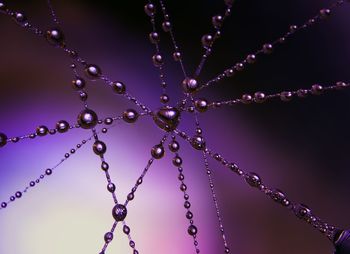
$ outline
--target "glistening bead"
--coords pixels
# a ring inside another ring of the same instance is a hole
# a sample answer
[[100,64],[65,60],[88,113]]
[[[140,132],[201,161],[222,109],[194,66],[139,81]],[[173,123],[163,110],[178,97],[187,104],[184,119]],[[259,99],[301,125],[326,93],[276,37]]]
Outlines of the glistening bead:
[[100,67],[94,64],[88,64],[85,68],[85,72],[87,76],[89,79],[94,80],[98,78],[102,75],[102,71],[101,71]]
[[167,106],[160,108],[157,112],[153,113],[153,119],[156,125],[163,130],[167,132],[174,130],[178,126],[180,119],[180,112],[177,108],[168,106]]
[[36,132],[37,135],[39,136],[43,136],[47,135],[49,131],[47,127],[42,125],[42,126],[37,127]]
[[101,156],[106,152],[107,148],[105,143],[99,140],[95,141],[95,142],[93,146],[93,150],[95,154]]
[[192,236],[196,235],[198,231],[196,226],[192,225],[191,224],[188,228],[188,234]]
[[185,78],[182,83],[182,86],[183,90],[187,93],[191,93],[197,90],[199,86],[198,82],[196,82],[198,81],[192,78]]
[[120,204],[119,204],[115,205],[115,206],[112,211],[112,215],[117,222],[122,221],[126,218],[127,214],[127,209],[124,205]]
[[126,86],[124,85],[125,84],[119,81],[115,81],[117,82],[113,82],[112,85],[113,91],[118,94],[124,94],[126,90]]
[[78,124],[84,129],[90,129],[94,128],[97,124],[98,120],[97,114],[93,111],[89,109],[84,109],[78,116]]
[[206,144],[204,138],[198,135],[195,136],[191,139],[191,143],[192,147],[198,150],[204,150],[206,146]]
[[195,105],[196,109],[200,112],[204,112],[207,111],[208,107],[208,101],[205,99],[198,99],[195,101]]
[[72,81],[72,85],[74,90],[83,90],[81,89],[85,88],[85,84],[86,84],[85,80],[79,77],[75,77],[77,78]]
[[63,32],[60,29],[56,28],[52,28],[54,29],[47,30],[46,33],[46,38],[48,42],[52,45],[62,47],[66,46],[65,45],[64,38],[65,40]]
[[133,123],[137,121],[139,115],[135,110],[131,109],[127,109],[127,110],[123,112],[123,116],[122,117],[125,122],[129,123]]
[[165,153],[163,145],[159,144],[160,145],[155,145],[151,150],[151,154],[153,158],[157,159],[161,159],[164,155]]
[[113,233],[112,232],[108,232],[104,235],[104,239],[106,243],[108,243],[112,241],[113,239]]
[[68,122],[64,120],[61,120],[56,123],[56,128],[59,133],[64,133],[68,131],[70,126],[69,127],[69,123]]

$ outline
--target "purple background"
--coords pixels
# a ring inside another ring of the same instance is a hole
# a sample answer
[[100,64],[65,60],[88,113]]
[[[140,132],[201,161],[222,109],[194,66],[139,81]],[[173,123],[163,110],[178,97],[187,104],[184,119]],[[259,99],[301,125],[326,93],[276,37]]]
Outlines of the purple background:
[[[258,172],[268,186],[281,188],[294,201],[307,204],[320,217],[340,227],[349,228],[349,140],[350,121],[347,116],[350,93],[346,91],[285,103],[277,101],[260,105],[240,106],[210,111],[199,116],[209,146],[246,170]],[[57,169],[51,177],[7,208],[1,211],[0,228],[0,253],[32,254],[51,253],[98,253],[103,241],[103,234],[108,231],[113,221],[110,215],[112,201],[105,188],[105,179],[99,167],[99,160],[92,152],[90,143]],[[68,67],[70,61],[61,51],[47,45],[45,41],[25,31],[3,14],[0,18],[1,41],[0,78],[0,131],[12,137],[32,132],[40,123],[53,128],[57,120],[64,119],[73,123],[82,106],[70,85],[72,74]],[[153,109],[160,106],[158,99],[160,92],[157,70],[150,64],[154,49],[146,37],[150,31],[149,19],[143,12],[143,3],[111,3],[107,1],[77,1],[73,3],[54,3],[67,39],[67,43],[92,63],[98,63],[108,77],[125,82],[131,93]],[[205,91],[201,95],[211,100],[236,98],[245,93],[259,90],[269,92],[310,87],[313,83],[332,84],[340,80],[349,81],[350,37],[348,30],[350,5],[346,5],[335,12],[330,19],[296,35],[271,56],[260,58],[256,64],[237,76]],[[250,188],[240,179],[214,161],[210,161],[228,240],[233,253],[249,254],[286,253],[332,253],[332,246],[323,236],[257,191]],[[192,240],[186,233],[187,223],[176,170],[171,164],[172,155],[167,151],[166,158],[154,163],[129,208],[128,222],[132,229],[132,235],[141,253],[194,253]],[[233,14],[225,26],[222,39],[215,46],[213,56],[204,69],[201,81],[207,80],[286,31],[291,24],[300,24],[333,1],[320,1],[309,3],[299,1],[284,1],[239,1],[234,5]],[[0,151],[0,201],[4,200],[43,172],[45,168],[53,166],[76,144],[91,134],[87,131],[73,129],[68,134],[39,138],[5,146]],[[106,158],[111,166],[111,174],[116,184],[119,199],[123,200],[148,160],[150,147],[158,143],[163,134],[147,117],[132,125],[120,123],[100,138],[108,144]],[[222,253],[222,246],[209,188],[200,154],[182,142],[185,174],[199,235],[200,253]],[[173,1],[169,6],[177,38],[183,53],[186,67],[193,70],[201,54],[200,37],[211,30],[209,18],[224,9],[222,1],[195,1],[188,3]],[[89,104],[102,117],[118,115],[133,105],[111,93],[110,89],[100,82],[89,82]],[[162,34],[162,48],[166,53],[166,72],[173,103],[180,97],[179,87],[182,77],[179,66],[170,59],[171,49],[167,35]],[[24,11],[33,23],[44,29],[52,26],[44,1],[29,4],[16,2],[10,8]],[[126,238],[119,227],[108,252],[130,253]],[[180,127],[193,135],[192,115],[184,115]]]

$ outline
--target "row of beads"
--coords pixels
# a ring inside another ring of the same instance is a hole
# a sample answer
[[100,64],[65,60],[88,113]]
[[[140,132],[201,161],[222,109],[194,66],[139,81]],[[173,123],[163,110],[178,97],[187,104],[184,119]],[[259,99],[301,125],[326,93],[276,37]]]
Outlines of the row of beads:
[[253,172],[244,172],[237,164],[229,162],[219,154],[213,152],[206,147],[206,143],[202,138],[200,139],[196,136],[192,138],[184,132],[179,130],[175,130],[174,133],[189,142],[195,149],[204,151],[204,152],[239,176],[243,178],[248,185],[261,191],[269,197],[274,201],[292,211],[295,215],[297,217],[304,220],[331,240],[333,240],[335,231],[337,230],[335,227],[323,221],[312,213],[311,209],[305,205],[301,204],[293,204],[290,200],[281,190],[277,189],[271,189],[266,186],[263,182],[261,177],[257,174]]
[[[165,80],[165,76],[163,68],[164,62],[163,56],[161,55],[160,50],[159,41],[160,43],[160,36],[158,32],[157,33],[155,18],[156,11],[156,7],[150,0],[149,3],[144,6],[144,10],[146,14],[150,17],[150,21],[152,26],[152,31],[149,35],[149,39],[152,44],[154,44],[156,52],[157,53],[152,56],[152,60],[154,67],[158,68],[160,81],[161,81],[161,86],[163,93],[160,97],[160,101],[164,104],[168,103],[169,99],[169,97],[166,93],[167,82]],[[164,21],[163,25],[163,29],[167,29],[166,23]]]
[[194,77],[198,77],[199,76],[204,65],[207,59],[211,53],[212,52],[212,48],[215,42],[221,35],[221,30],[224,22],[227,17],[230,16],[232,7],[233,1],[225,1],[226,3],[226,9],[224,15],[217,15],[212,17],[212,24],[215,30],[214,35],[210,34],[203,35],[201,39],[201,41],[202,45],[205,50],[204,54],[203,54],[200,62],[195,72]]
[[[209,164],[207,159],[207,155],[203,152],[203,156],[204,164],[207,176],[208,176],[209,185],[211,192],[218,221],[219,227],[219,231],[220,231],[224,246],[224,249],[225,253],[230,253],[230,249],[229,249],[222,220],[222,218],[217,199],[216,195],[213,181],[212,176],[211,177],[212,172],[209,168]],[[195,140],[201,141],[200,142],[201,146],[199,148],[205,147],[205,142],[203,136],[203,132],[201,128],[200,129],[200,125],[197,112],[194,112],[194,116],[195,120],[196,128]],[[192,105],[196,105],[196,103],[191,94],[191,101]],[[199,143],[195,142],[195,148],[198,149],[197,145]]]
[[173,59],[180,64],[184,77],[186,77],[187,76],[186,71],[183,64],[182,55],[180,51],[180,49],[175,39],[174,33],[173,30],[173,26],[171,25],[169,13],[168,15],[164,2],[161,0],[159,0],[161,7],[163,13],[164,21],[162,25],[164,32],[168,32],[171,38],[172,43],[174,48]]
[[224,245],[224,249],[225,253],[230,253],[230,249],[227,242],[224,228],[222,220],[222,218],[218,203],[217,198],[214,187],[214,183],[211,174],[212,176],[212,171],[209,167],[209,164],[206,153],[204,151],[203,153],[204,161],[206,172],[208,176],[209,184],[212,195],[213,200],[219,224],[219,228]]
[[317,15],[313,17],[308,20],[303,24],[301,26],[291,25],[288,32],[278,39],[271,43],[267,43],[263,45],[261,49],[252,54],[250,54],[242,61],[225,70],[225,71],[209,81],[201,86],[198,91],[206,87],[213,85],[217,83],[225,78],[231,77],[237,73],[244,70],[248,64],[254,64],[256,61],[258,56],[271,54],[276,46],[285,42],[289,38],[297,32],[303,30],[310,27],[320,21],[330,16],[331,10],[338,6],[342,5],[346,0],[339,0],[330,6],[330,8],[321,9]]
[[34,187],[42,181],[46,176],[50,176],[57,167],[58,167],[72,155],[76,153],[76,151],[86,144],[89,141],[94,137],[92,135],[91,137],[78,143],[75,148],[70,149],[70,152],[66,153],[65,152],[64,158],[60,160],[61,161],[54,166],[54,167],[46,169],[43,174],[40,175],[37,179],[30,182],[28,186],[25,187],[23,191],[19,191],[15,192],[15,195],[11,196],[9,200],[10,201],[5,202],[5,201],[1,203],[1,207],[0,209],[3,209],[7,207],[9,203],[13,202],[17,199],[21,198],[24,193],[26,193],[29,189]]
[[201,112],[205,112],[211,108],[218,108],[222,106],[230,106],[239,104],[263,103],[275,99],[279,99],[284,102],[290,102],[294,97],[303,98],[307,97],[309,95],[320,95],[326,92],[337,90],[341,90],[345,88],[350,88],[350,83],[346,83],[340,81],[334,85],[328,86],[324,86],[317,84],[313,85],[310,89],[301,89],[294,91],[285,91],[278,93],[267,95],[262,92],[257,92],[253,95],[245,94],[239,99],[230,100],[226,101],[213,102],[209,103],[207,99],[201,98],[195,100],[194,106],[189,107],[183,110],[194,113],[196,109],[196,111]]
[[188,220],[190,224],[187,229],[188,234],[193,237],[194,245],[196,252],[196,253],[200,253],[200,251],[198,247],[197,235],[198,231],[197,227],[194,225],[193,214],[190,209],[191,205],[190,201],[189,200],[190,198],[187,192],[188,189],[186,184],[185,183],[185,178],[184,171],[182,165],[182,159],[179,155],[178,152],[180,148],[180,144],[176,141],[175,136],[174,137],[173,135],[172,140],[169,144],[169,148],[171,152],[175,153],[175,156],[172,161],[173,165],[178,168],[179,173],[178,178],[180,182],[180,189],[184,194],[184,207],[186,210],[186,217]]
[[[304,98],[310,95],[320,95],[326,92],[337,90],[341,90],[345,88],[350,88],[350,83],[338,82],[334,85],[330,86],[323,86],[318,84],[312,85],[312,87],[308,89],[301,89],[294,91],[284,91],[279,93],[267,95],[262,92],[257,92],[252,95],[248,94],[244,94],[240,99],[231,100],[227,101],[217,102],[208,103],[208,101],[204,99],[200,99],[196,101],[195,109],[200,112],[204,112],[210,108],[217,108],[226,105],[230,106],[233,105],[240,104],[263,103],[275,99],[279,99],[284,102],[290,102],[294,97],[300,98]],[[193,109],[189,110],[193,112]]]
[[[38,126],[35,133],[25,135],[16,137],[8,138],[6,134],[0,132],[0,147],[5,146],[9,142],[16,143],[24,139],[33,139],[38,136],[41,137],[48,135],[48,134],[53,135],[57,133],[66,133],[68,130],[81,127],[84,128],[86,126],[79,119],[80,118],[84,117],[84,114],[80,113],[77,124],[71,126],[67,121],[63,120],[56,122],[56,129],[49,129],[47,126],[43,125]],[[111,125],[116,121],[122,120],[128,123],[133,123],[137,121],[139,117],[145,116],[149,113],[139,113],[133,109],[126,109],[121,116],[109,117],[95,121],[96,123],[94,126],[97,124]],[[91,113],[91,110],[85,109],[83,112],[87,111]],[[82,123],[85,126],[82,127]]]

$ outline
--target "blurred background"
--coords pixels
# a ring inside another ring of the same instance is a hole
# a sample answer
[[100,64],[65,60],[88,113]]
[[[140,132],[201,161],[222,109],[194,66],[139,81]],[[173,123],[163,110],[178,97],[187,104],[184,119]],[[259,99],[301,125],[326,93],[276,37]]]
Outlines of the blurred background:
[[[257,172],[268,186],[282,189],[293,201],[307,204],[317,216],[342,228],[350,228],[349,181],[350,122],[348,116],[350,92],[344,91],[284,103],[277,101],[256,105],[243,105],[212,110],[199,115],[208,146],[247,171]],[[94,155],[90,142],[54,171],[52,175],[0,213],[0,253],[32,254],[51,253],[99,253],[103,243],[103,236],[110,228],[113,222],[111,211],[113,203],[105,187],[105,180],[98,157]],[[72,73],[69,67],[70,62],[63,52],[48,45],[46,41],[26,31],[5,15],[0,15],[1,40],[0,77],[0,131],[11,137],[32,133],[40,124],[53,128],[59,119],[74,123],[82,107],[77,95],[71,88]],[[156,52],[147,39],[152,26],[143,11],[144,1],[52,1],[69,45],[91,63],[97,63],[109,78],[123,81],[131,93],[154,110],[159,106],[160,88],[157,69],[152,65],[151,56]],[[308,87],[316,83],[329,85],[341,80],[349,83],[350,35],[348,31],[350,3],[334,10],[331,18],[297,34],[275,50],[271,56],[264,56],[242,73],[203,91],[199,94],[210,101],[238,98],[244,93],[259,91],[270,93]],[[332,253],[332,245],[325,237],[259,192],[249,187],[239,178],[215,162],[210,160],[211,167],[231,253],[252,254],[283,253],[287,254]],[[186,232],[188,224],[177,177],[177,170],[171,163],[172,155],[168,150],[164,159],[155,162],[128,208],[127,222],[131,228],[131,234],[140,253],[194,253],[193,242]],[[287,31],[290,25],[299,25],[335,1],[265,1],[247,0],[234,3],[232,15],[225,24],[222,37],[214,46],[214,52],[204,68],[199,81],[204,82],[259,49],[264,43],[273,41]],[[0,149],[0,202],[4,201],[63,158],[65,153],[91,135],[89,131],[78,129],[67,133],[9,144]],[[150,148],[159,142],[163,134],[148,117],[132,125],[121,122],[100,138],[108,144],[106,159],[111,166],[110,173],[116,184],[118,199],[123,201],[150,158]],[[201,253],[224,253],[208,182],[201,155],[181,140],[183,164],[195,222],[199,230],[198,239]],[[212,32],[211,17],[224,12],[224,1],[172,1],[167,4],[178,43],[188,72],[193,72],[203,51],[200,41],[202,35]],[[132,104],[115,95],[101,82],[88,82],[89,104],[101,117],[120,115],[126,108],[135,108]],[[171,61],[172,48],[168,35],[161,33],[161,49],[165,58],[165,69],[172,105],[180,98],[180,83],[183,78],[178,64]],[[7,4],[14,10],[23,11],[32,23],[44,30],[54,26],[44,1],[12,1]],[[107,253],[131,253],[128,242],[119,225]],[[194,127],[192,116],[184,113],[180,128],[193,135]]]

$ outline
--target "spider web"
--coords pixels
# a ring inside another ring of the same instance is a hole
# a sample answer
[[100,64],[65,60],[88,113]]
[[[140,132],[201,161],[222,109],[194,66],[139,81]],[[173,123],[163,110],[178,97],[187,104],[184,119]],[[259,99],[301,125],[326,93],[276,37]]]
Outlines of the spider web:
[[[343,117],[347,96],[342,93],[292,102],[288,105],[276,102],[259,106],[240,107],[229,109],[215,110],[200,116],[209,143],[231,159],[240,162],[241,167],[256,169],[271,186],[279,186],[295,200],[303,201],[311,206],[321,216],[337,225],[346,225],[345,219],[349,209],[346,204],[346,195],[345,184],[347,156],[344,152],[348,148],[346,131],[349,122]],[[1,126],[5,133],[25,133],[35,128],[38,123],[53,124],[63,115],[68,115],[67,119],[74,121],[80,106],[70,88],[61,84],[68,84],[71,79],[70,71],[64,66],[68,64],[60,54],[32,36],[25,33],[3,17],[0,28],[9,30],[12,37],[7,38],[10,43],[1,43],[9,49],[3,57],[13,61],[4,66],[1,83],[6,84],[6,92],[2,97],[2,110],[4,117]],[[345,34],[339,25],[347,22],[340,18],[346,10],[338,10],[332,19],[313,28],[292,40],[275,52],[273,56],[265,58],[235,79],[210,90],[211,98],[222,98],[229,93],[239,95],[243,92],[255,91],[262,86],[264,91],[279,91],[282,86],[292,88],[306,87],[315,82],[332,82],[340,77],[347,81],[345,68],[347,51]],[[87,14],[78,14],[72,15],[73,11],[61,16],[65,23],[66,34],[73,43],[87,42],[87,49],[79,47],[81,54],[96,62],[100,63],[106,73],[112,73],[119,79],[125,81],[136,95],[144,94],[144,100],[153,107],[158,106],[159,87],[155,70],[150,63],[149,56],[153,52],[151,46],[147,44],[145,36],[149,29],[142,28],[148,20],[142,12],[142,8],[136,12],[136,6],[125,6],[130,12],[135,12],[136,19],[130,24],[130,18],[121,16],[126,22],[116,21],[109,18],[107,10],[100,7]],[[223,210],[225,223],[231,244],[237,245],[238,253],[274,253],[276,237],[282,247],[293,241],[298,250],[292,249],[290,253],[320,253],[330,246],[323,242],[319,236],[277,206],[265,201],[263,197],[248,188],[214,163],[218,195],[223,197],[220,203]],[[49,137],[53,140],[37,140],[6,148],[1,155],[2,164],[11,170],[2,169],[2,179],[9,179],[10,183],[1,186],[1,192],[8,196],[7,191],[18,188],[21,182],[26,182],[33,174],[27,170],[44,168],[53,163],[59,153],[68,150],[83,138],[77,130],[64,137]],[[204,71],[209,79],[212,73],[216,73],[215,68],[220,70],[231,63],[236,54],[241,56],[265,42],[260,28],[248,33],[257,36],[245,34],[248,38],[239,42],[239,30],[233,34],[228,33],[229,29],[234,29],[238,26],[235,22],[240,18],[250,18],[250,22],[242,22],[240,26],[249,30],[260,21],[259,16],[253,21],[254,14],[263,12],[255,2],[238,4],[236,12],[226,26],[223,37],[214,48],[220,57],[214,57]],[[161,199],[165,188],[174,188],[173,198],[179,201],[177,207],[181,208],[181,196],[177,189],[176,173],[166,157],[160,164],[156,165],[139,194],[138,202],[146,202],[139,208],[135,205],[132,210],[138,210],[145,206],[153,207],[150,198]],[[1,227],[11,240],[22,241],[15,237],[19,230],[28,233],[29,228],[12,222],[21,218],[27,221],[29,216],[24,218],[23,209],[27,211],[32,205],[34,213],[44,203],[51,202],[46,191],[42,190],[45,186],[40,186],[35,192],[16,204],[17,208],[11,208],[11,220],[4,220],[7,227]],[[189,64],[195,64],[201,51],[196,52],[192,43],[198,46],[200,35],[207,31],[209,26],[190,26],[177,21],[178,7],[170,5],[168,8],[174,17],[175,31],[180,34],[178,41],[183,43],[184,55],[190,57],[191,49],[195,50],[193,60],[189,58]],[[154,138],[142,139],[143,152],[141,151],[140,136],[135,134],[144,131],[138,125],[144,124],[149,127],[148,132],[160,139],[161,133],[153,127],[153,123],[145,120],[132,127],[128,126],[124,131],[131,135],[123,142],[134,144],[130,161],[136,156],[149,153],[149,147],[155,144]],[[98,112],[104,112],[108,115],[120,112],[126,107],[120,101],[104,92],[100,85],[92,84],[89,88],[92,103]],[[67,189],[70,180],[73,187],[77,187],[77,179],[82,182],[83,187],[73,203],[84,203],[80,198],[89,182],[89,178],[85,179],[84,169],[79,164],[79,158],[72,159],[78,163],[60,168],[60,175],[75,168],[80,171],[78,179],[69,172],[67,181],[57,175],[46,184],[49,191],[52,180],[57,183],[56,197],[62,195],[62,186]],[[202,205],[198,205],[196,215],[200,217],[203,209],[211,210],[210,221],[215,219],[209,196],[200,193],[208,191],[205,184],[199,184],[200,190],[195,190],[200,179],[207,180],[197,171],[192,181],[187,180],[194,197],[193,206],[196,207],[196,201]],[[94,36],[89,32],[82,36],[76,32],[78,26],[73,24],[79,19],[74,15],[82,15],[84,20],[94,32]],[[278,24],[274,27],[277,31],[271,35],[278,35],[285,30],[279,27],[288,27],[291,21],[303,21],[297,11],[294,17],[291,13],[291,18],[282,18],[286,25]],[[162,181],[152,181],[152,177],[163,179],[168,176],[163,171],[163,178],[157,175],[166,168],[172,172],[173,184],[158,186]],[[201,235],[209,231],[208,238],[218,236],[214,222],[206,228],[199,220]],[[271,29],[269,24],[276,24],[281,10],[287,7],[274,3],[270,6],[275,14],[267,25]],[[200,161],[191,163],[184,157],[186,171],[190,179],[192,167],[200,170]],[[90,164],[96,163],[96,176],[101,177],[98,170],[98,162],[89,149],[85,148]],[[310,17],[319,6],[303,6],[304,18]],[[128,167],[124,172],[135,171],[137,175],[147,159],[145,157],[140,164]],[[95,204],[96,213],[109,214],[109,202],[104,207]],[[102,183],[103,178],[98,178],[102,181],[93,181],[96,189],[101,189],[101,199],[106,196]],[[110,132],[107,137],[117,144],[111,147],[110,151],[118,146],[118,133]],[[194,19],[199,24],[210,17],[198,12]],[[177,69],[171,71],[173,78],[169,88],[178,84]],[[136,242],[140,245],[142,233],[137,237],[139,225],[135,222],[134,231]],[[52,161],[45,155],[48,151],[41,146],[49,147],[56,146],[52,154]],[[127,52],[118,53],[118,48],[127,46],[130,41],[134,43]],[[197,40],[189,41],[190,36],[181,36],[181,31],[190,31]],[[212,239],[208,245],[215,253],[215,243],[220,246],[219,239]],[[184,230],[179,230],[183,242],[191,244]],[[71,206],[62,204],[57,210],[68,213]],[[178,214],[177,223],[185,223],[182,209]],[[253,237],[257,243],[257,250],[247,244]],[[40,217],[36,223],[30,224],[34,228],[43,223]],[[173,247],[174,236],[164,241]],[[97,52],[94,46],[101,38],[102,44]],[[264,214],[256,215],[253,211],[257,206]],[[339,40],[326,41],[330,33]],[[100,106],[102,98],[107,98],[111,102]],[[34,5],[28,14],[35,13],[39,10]],[[148,186],[157,190],[150,194],[146,192]],[[192,123],[184,119],[182,123],[190,128]],[[49,54],[47,59],[36,58],[41,54]],[[151,245],[152,240],[157,241],[157,237],[151,237],[146,241]],[[95,15],[103,20],[101,25],[94,19]],[[218,134],[225,133],[223,140],[219,141]],[[29,66],[35,58],[39,65]],[[112,165],[119,169],[118,162],[111,161]],[[232,43],[236,43],[240,50],[235,51]],[[140,59],[140,64],[136,64],[130,59]],[[204,29],[196,34],[194,27]],[[336,68],[330,63],[337,58]],[[22,79],[16,75],[23,69]],[[20,164],[17,158],[26,155]],[[113,26],[114,22],[120,31],[113,35],[117,28]],[[40,200],[37,196],[41,192],[45,192]],[[106,31],[113,39],[106,39]],[[37,94],[38,102],[33,98],[32,94]],[[102,238],[100,233],[96,238],[90,237],[94,240]],[[31,52],[32,47],[37,47],[37,52]],[[332,54],[326,52],[329,48],[333,48]],[[202,10],[213,8],[203,5]],[[266,40],[270,40],[273,36],[266,35]],[[124,38],[119,37],[120,32],[124,32]],[[123,29],[123,24],[129,24],[129,27]],[[104,226],[99,232],[104,232],[107,226]],[[203,201],[203,196],[207,196],[207,202]],[[162,233],[158,231],[158,237],[163,237]],[[146,220],[151,219],[152,213],[150,213]],[[186,251],[193,253],[190,246]],[[119,15],[112,13],[110,17],[114,15],[119,19]],[[83,15],[90,15],[86,21]],[[76,19],[69,24],[69,18]],[[339,35],[333,28],[339,28]],[[43,251],[35,249],[34,254]],[[138,49],[136,54],[130,49]],[[49,88],[44,86],[41,84],[50,84]],[[154,221],[150,225],[161,224]],[[59,77],[52,80],[52,75]],[[84,237],[77,236],[84,242]],[[114,59],[107,62],[105,58]],[[13,98],[19,99],[15,104]],[[124,157],[122,151],[116,150]],[[304,242],[305,235],[309,241]],[[153,75],[150,80],[144,79]],[[227,52],[232,52],[232,58],[230,56]],[[135,87],[131,83],[140,84]],[[6,244],[2,244],[2,248],[6,248]],[[64,63],[59,64],[58,58]],[[130,36],[129,30],[134,31]],[[109,107],[113,102],[113,109]],[[32,240],[25,240],[23,235],[23,242]],[[159,191],[162,195],[156,196]],[[280,236],[283,231],[283,240]],[[300,147],[305,149],[302,153]],[[330,182],[330,177],[335,179]],[[206,244],[202,239],[201,244]],[[191,6],[187,9],[195,9]],[[300,65],[300,59],[304,60]],[[47,76],[40,73],[48,73]],[[166,207],[167,198],[164,201]],[[76,248],[80,250],[78,243]],[[344,43],[343,47],[338,44]],[[47,105],[43,110],[43,105]],[[205,250],[205,245],[201,248]],[[304,52],[303,47],[307,48]]]

